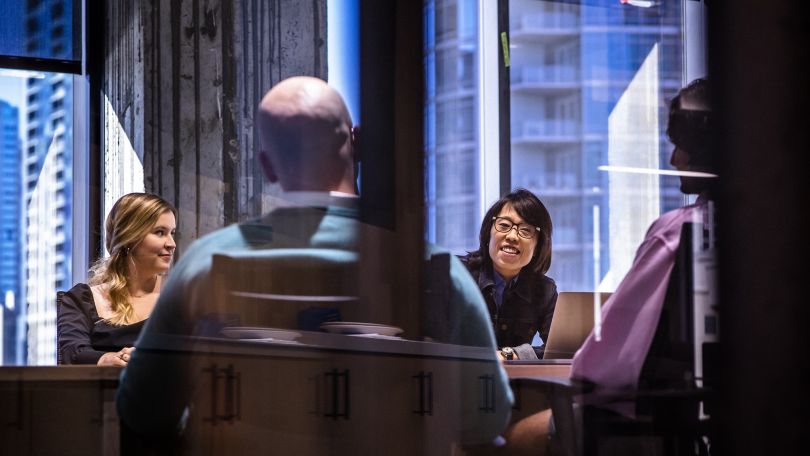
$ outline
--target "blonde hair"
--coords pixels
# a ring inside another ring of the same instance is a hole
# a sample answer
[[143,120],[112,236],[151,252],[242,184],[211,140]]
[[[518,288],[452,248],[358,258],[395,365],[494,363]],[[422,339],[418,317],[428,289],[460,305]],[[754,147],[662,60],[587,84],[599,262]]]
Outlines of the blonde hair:
[[156,195],[144,193],[130,193],[120,198],[113,206],[106,220],[105,227],[106,236],[105,245],[110,257],[99,259],[90,270],[90,285],[106,285],[113,316],[107,319],[109,323],[119,325],[128,324],[136,318],[127,284],[127,278],[130,272],[129,254],[148,234],[163,214],[170,211],[177,219],[177,211],[171,204]]

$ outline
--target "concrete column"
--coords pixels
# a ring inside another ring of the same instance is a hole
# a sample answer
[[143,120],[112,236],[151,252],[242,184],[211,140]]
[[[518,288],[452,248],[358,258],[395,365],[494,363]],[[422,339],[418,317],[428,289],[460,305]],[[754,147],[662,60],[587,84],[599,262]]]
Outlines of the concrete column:
[[[326,0],[136,0],[129,2],[109,0],[107,4],[107,41],[105,45],[105,96],[135,152],[142,160],[145,188],[171,201],[179,209],[178,246],[181,250],[198,237],[225,225],[258,216],[267,206],[268,197],[279,190],[266,183],[253,158],[258,146],[258,139],[253,130],[255,109],[263,94],[279,81],[292,75],[310,75],[326,79]],[[105,145],[105,155],[123,147],[119,142]],[[122,172],[111,167],[108,173]]]

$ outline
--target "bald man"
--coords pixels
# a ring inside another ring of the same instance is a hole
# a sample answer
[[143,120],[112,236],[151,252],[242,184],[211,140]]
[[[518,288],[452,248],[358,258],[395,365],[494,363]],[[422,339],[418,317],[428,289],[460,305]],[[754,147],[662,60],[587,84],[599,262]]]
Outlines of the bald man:
[[266,94],[259,105],[258,118],[262,150],[259,154],[259,161],[268,180],[272,183],[278,182],[285,191],[335,191],[347,194],[355,194],[354,130],[349,113],[340,95],[323,81],[309,77],[294,77],[283,81]]
[[[309,77],[293,77],[277,84],[261,100],[257,116],[261,147],[256,157],[268,181],[280,184],[282,205],[259,219],[220,229],[194,242],[173,269],[122,378],[117,397],[119,414],[127,428],[142,436],[171,436],[181,428],[195,381],[188,359],[160,355],[177,335],[187,340],[199,335],[206,335],[228,318],[227,311],[212,304],[218,291],[212,288],[212,255],[220,253],[231,255],[247,252],[254,256],[280,249],[351,252],[360,254],[358,280],[360,293],[381,297],[341,308],[342,317],[349,321],[390,323],[392,297],[378,294],[375,287],[385,280],[381,269],[392,262],[386,249],[391,241],[384,230],[360,223],[355,178],[354,131],[349,113],[340,95],[323,81]],[[445,314],[456,317],[435,326],[441,329],[427,335],[440,342],[486,348],[497,368],[493,376],[493,413],[480,414],[477,390],[463,391],[469,398],[460,409],[463,444],[478,444],[493,441],[508,421],[512,398],[504,371],[495,360],[494,338],[483,299],[476,285],[457,258],[451,255],[449,309]],[[435,247],[428,247],[427,256],[439,252]],[[312,280],[304,274],[300,281]]]

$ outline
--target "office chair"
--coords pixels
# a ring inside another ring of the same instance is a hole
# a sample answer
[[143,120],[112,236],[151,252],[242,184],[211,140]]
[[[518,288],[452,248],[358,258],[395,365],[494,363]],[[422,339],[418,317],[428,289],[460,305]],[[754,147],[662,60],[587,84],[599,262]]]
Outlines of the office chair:
[[314,308],[347,310],[359,304],[360,296],[358,285],[358,253],[344,250],[307,248],[303,249],[273,249],[213,255],[211,275],[216,313],[234,326],[256,326],[282,328],[298,328],[298,317],[301,312]]
[[[61,335],[57,329],[57,342],[56,340],[57,345],[56,349],[57,355],[57,365],[61,365],[65,364],[63,359],[62,352],[61,347],[60,349],[59,339]],[[57,291],[56,296],[57,320],[58,322],[58,316],[62,311],[62,297],[67,292],[63,291]]]

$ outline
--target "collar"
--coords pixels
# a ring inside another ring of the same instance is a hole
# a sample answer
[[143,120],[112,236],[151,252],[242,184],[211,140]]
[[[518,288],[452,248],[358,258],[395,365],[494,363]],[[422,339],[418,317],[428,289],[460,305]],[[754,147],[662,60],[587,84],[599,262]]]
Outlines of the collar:
[[275,198],[276,207],[334,207],[357,208],[359,205],[359,196],[357,195],[334,191],[327,192],[311,191],[293,191],[289,192],[283,192]]
[[[530,271],[524,268],[519,275],[511,279],[507,287],[520,296],[523,300],[530,300],[531,294],[531,288]],[[505,281],[502,277],[494,271],[491,265],[482,269],[482,273],[478,276],[478,285],[480,290],[484,290],[489,287],[494,287],[500,281]]]
[[532,276],[533,272],[527,268],[524,267],[515,279],[511,289],[515,293],[521,298],[526,301],[531,301]]
[[480,290],[484,290],[495,285],[492,275],[492,266],[483,266],[480,271],[478,278],[478,285]]
[[706,205],[712,200],[708,192],[704,191],[705,192],[700,193],[696,199],[694,203],[694,205]]

